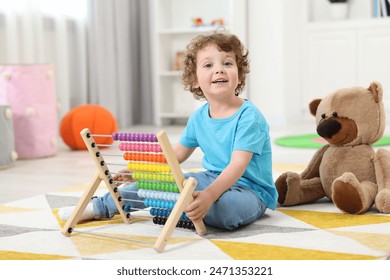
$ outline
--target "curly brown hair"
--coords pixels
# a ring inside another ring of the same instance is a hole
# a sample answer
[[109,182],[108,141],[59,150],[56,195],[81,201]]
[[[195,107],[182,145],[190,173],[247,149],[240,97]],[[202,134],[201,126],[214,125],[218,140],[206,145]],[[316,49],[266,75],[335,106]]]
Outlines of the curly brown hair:
[[217,46],[218,50],[225,52],[234,52],[238,70],[238,77],[241,82],[237,87],[235,91],[236,97],[241,93],[245,86],[245,79],[250,70],[249,69],[248,50],[246,50],[242,43],[236,35],[216,32],[209,35],[200,35],[194,38],[188,45],[186,49],[184,61],[184,67],[181,75],[181,79],[184,85],[184,88],[192,93],[195,99],[199,100],[206,99],[204,94],[200,88],[195,88],[194,85],[197,80],[196,73],[196,56],[198,52],[208,46],[213,44]]

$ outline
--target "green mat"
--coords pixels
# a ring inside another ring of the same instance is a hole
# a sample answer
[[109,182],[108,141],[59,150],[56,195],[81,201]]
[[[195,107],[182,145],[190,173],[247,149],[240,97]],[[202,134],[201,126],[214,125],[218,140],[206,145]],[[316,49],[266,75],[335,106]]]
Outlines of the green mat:
[[[316,149],[320,148],[327,143],[324,139],[317,134],[306,134],[304,135],[288,136],[275,139],[275,144],[282,146],[294,148],[309,148]],[[374,147],[390,145],[390,136],[383,136],[380,140],[373,144]]]

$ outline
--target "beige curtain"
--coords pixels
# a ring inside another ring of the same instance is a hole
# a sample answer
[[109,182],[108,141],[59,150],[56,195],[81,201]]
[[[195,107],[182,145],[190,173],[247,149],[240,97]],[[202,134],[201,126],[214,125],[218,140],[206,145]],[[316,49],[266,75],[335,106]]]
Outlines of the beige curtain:
[[116,116],[122,129],[127,128],[134,124],[153,124],[153,102],[151,66],[150,56],[151,48],[150,43],[149,10],[149,0],[117,0],[113,1],[99,0],[89,0],[88,39],[89,98],[90,102],[104,105]]

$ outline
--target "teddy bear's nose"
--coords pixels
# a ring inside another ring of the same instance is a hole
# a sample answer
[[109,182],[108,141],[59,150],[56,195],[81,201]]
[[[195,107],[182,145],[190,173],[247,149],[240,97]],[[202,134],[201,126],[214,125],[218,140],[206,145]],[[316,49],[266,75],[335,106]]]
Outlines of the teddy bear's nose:
[[317,129],[317,133],[321,136],[325,138],[331,139],[333,135],[334,135],[341,129],[341,125],[338,121],[334,120],[325,120],[318,125]]

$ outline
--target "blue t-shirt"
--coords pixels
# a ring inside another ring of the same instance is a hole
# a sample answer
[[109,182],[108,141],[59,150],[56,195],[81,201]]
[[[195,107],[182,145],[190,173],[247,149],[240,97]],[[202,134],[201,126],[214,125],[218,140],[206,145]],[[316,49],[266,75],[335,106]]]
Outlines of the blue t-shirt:
[[215,173],[219,174],[226,168],[230,161],[233,151],[240,150],[252,152],[253,156],[243,176],[239,179],[237,183],[253,190],[264,203],[272,210],[276,209],[277,196],[278,196],[272,175],[272,156],[270,139],[269,134],[269,126],[261,112],[249,100],[245,100],[237,112],[228,118],[214,119],[209,116],[209,104],[207,103],[200,108],[191,115],[180,139],[180,143],[189,148],[200,147],[204,154],[202,164],[205,169]]

